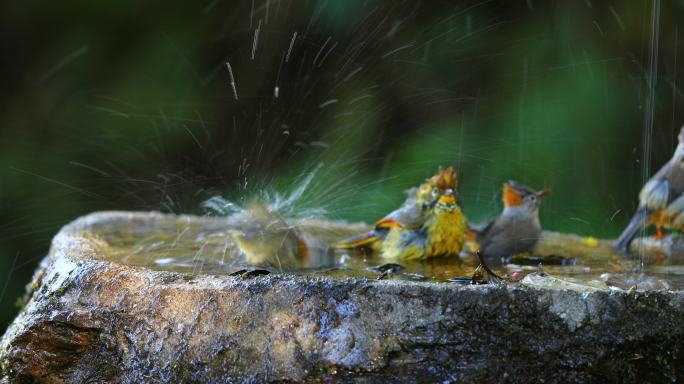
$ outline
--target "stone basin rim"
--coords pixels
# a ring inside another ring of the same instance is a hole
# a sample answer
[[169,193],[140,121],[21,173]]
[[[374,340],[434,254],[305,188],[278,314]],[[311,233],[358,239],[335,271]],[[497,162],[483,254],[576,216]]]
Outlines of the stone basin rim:
[[[92,256],[98,252],[96,239],[87,237],[83,235],[96,226],[125,221],[129,222],[135,220],[146,223],[150,228],[154,228],[154,220],[167,219],[179,220],[189,222],[202,222],[219,226],[225,224],[225,218],[184,214],[172,214],[155,211],[122,211],[113,210],[93,212],[78,218],[64,226],[53,239],[48,259],[64,258],[73,262],[93,262],[114,267],[130,269],[136,271],[154,274],[160,276],[192,276],[194,281],[203,278],[218,279],[227,282],[241,281],[246,278],[226,274],[202,272],[190,273],[155,269],[144,266],[133,265],[113,260],[105,260]],[[615,289],[597,290],[586,291],[581,289],[577,289],[572,285],[560,287],[542,287],[521,283],[517,283],[498,285],[466,285],[432,281],[390,280],[378,280],[361,277],[332,277],[317,275],[288,273],[284,272],[261,276],[254,276],[249,279],[262,279],[270,281],[317,281],[341,284],[356,284],[360,283],[384,286],[411,287],[420,287],[441,290],[468,290],[531,289],[543,291],[574,291],[589,294],[603,293],[613,295],[626,295],[633,294],[626,290]],[[684,290],[646,290],[636,291],[640,294],[647,294],[654,291],[663,294],[683,295]],[[79,243],[79,252],[74,252],[74,241]]]
[[[219,280],[227,283],[246,280],[245,278],[226,274],[208,273],[188,273],[154,269],[144,266],[138,266],[110,260],[104,260],[91,256],[98,251],[95,239],[82,236],[95,225],[114,221],[135,219],[144,220],[152,220],[164,218],[174,218],[178,220],[197,221],[195,220],[222,222],[222,218],[204,217],[182,214],[168,214],[156,211],[133,212],[129,211],[97,211],[78,218],[63,227],[53,239],[49,259],[65,259],[73,263],[96,263],[107,268],[114,267],[159,276],[191,276],[194,281],[209,280],[215,281]],[[277,281],[310,282],[314,281],[335,283],[339,285],[365,283],[405,287],[410,286],[448,289],[455,287],[466,289],[491,289],[500,287],[481,285],[462,285],[404,280],[377,280],[351,276],[342,278],[333,278],[317,275],[280,273],[273,273],[268,275],[254,276],[248,279],[261,279],[267,281]],[[79,252],[74,252],[74,242],[79,242]],[[212,288],[216,288],[215,284],[210,284]]]
[[[680,291],[624,291],[524,284],[474,285],[297,274],[275,274],[248,277],[159,270],[97,257],[107,237],[89,236],[110,224],[141,231],[173,229],[174,220],[184,220],[210,230],[222,228],[221,219],[159,213],[108,211],[86,215],[65,226],[54,239],[51,250],[36,273],[28,302],[0,341],[0,383],[11,382],[148,382],[148,377],[157,377],[162,382],[264,382],[268,381],[303,382],[333,381],[350,382],[357,378],[373,381],[411,381],[410,377],[431,377],[433,381],[492,382],[541,382],[662,382],[664,377],[683,379],[684,358],[678,354],[684,344],[684,330],[675,324],[684,316],[684,294]],[[537,275],[539,281],[554,278]]]

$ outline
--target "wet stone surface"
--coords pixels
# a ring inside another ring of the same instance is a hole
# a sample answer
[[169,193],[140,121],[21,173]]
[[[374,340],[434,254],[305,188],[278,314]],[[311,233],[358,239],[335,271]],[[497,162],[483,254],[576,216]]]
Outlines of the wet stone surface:
[[663,290],[623,290],[601,285],[599,281],[574,280],[541,273],[528,274],[521,282],[496,285],[461,285],[442,282],[364,278],[333,274],[243,273],[190,273],[144,267],[110,255],[112,241],[130,235],[124,233],[95,236],[101,229],[124,226],[131,231],[178,234],[171,221],[204,228],[221,227],[221,220],[142,213],[101,213],[84,217],[64,228],[54,240],[52,249],[37,271],[28,303],[0,342],[0,363],[4,380],[11,382],[111,382],[134,383],[145,382],[344,381],[369,380],[472,382],[604,382],[662,382],[683,379],[684,292]]

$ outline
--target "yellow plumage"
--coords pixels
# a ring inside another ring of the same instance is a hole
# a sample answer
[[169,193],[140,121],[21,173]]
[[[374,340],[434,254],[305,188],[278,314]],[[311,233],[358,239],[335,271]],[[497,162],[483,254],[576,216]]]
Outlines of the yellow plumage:
[[451,167],[428,179],[418,188],[414,189],[402,207],[377,222],[375,228],[370,232],[352,237],[336,244],[336,248],[341,249],[365,248],[385,259],[402,260],[418,260],[447,255],[458,256],[463,246],[467,229],[466,219],[456,201],[454,189],[456,185],[456,173]]
[[460,208],[454,202],[450,210],[441,209],[439,205],[433,209],[425,223],[421,228],[413,229],[406,229],[399,227],[390,230],[382,243],[380,254],[383,259],[406,260],[421,260],[434,257],[445,256],[458,256],[463,246],[467,229],[467,221]]
[[465,239],[465,234],[467,230],[467,221],[460,208],[456,207],[453,212],[438,214],[433,222],[427,228],[428,235],[427,236],[429,249],[427,253],[430,255],[444,255],[459,254],[463,246]]

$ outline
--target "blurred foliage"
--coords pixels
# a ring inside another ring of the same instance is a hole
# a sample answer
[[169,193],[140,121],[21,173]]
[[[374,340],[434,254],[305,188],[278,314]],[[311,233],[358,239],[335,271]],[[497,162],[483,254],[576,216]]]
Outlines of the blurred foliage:
[[[542,2],[536,0],[471,2],[253,0],[239,2],[210,0],[203,2],[85,2],[56,3],[5,2],[0,13],[0,67],[3,79],[0,89],[0,297],[0,330],[15,316],[14,302],[60,227],[79,216],[95,210],[155,210],[201,214],[200,202],[217,193],[239,202],[267,192],[290,193],[311,172],[317,172],[295,209],[323,207],[330,218],[372,221],[402,202],[404,190],[432,174],[439,165],[455,164],[460,172],[459,195],[470,219],[478,222],[498,213],[500,185],[510,177],[538,188],[551,187],[554,191],[541,208],[545,228],[597,236],[616,236],[636,206],[636,194],[644,179],[642,133],[648,89],[646,75],[649,52],[651,1],[610,2],[580,1]],[[662,3],[658,32],[658,72],[651,172],[670,156],[682,118],[679,21],[684,14],[682,1]],[[235,99],[226,62],[231,63],[237,95]]]

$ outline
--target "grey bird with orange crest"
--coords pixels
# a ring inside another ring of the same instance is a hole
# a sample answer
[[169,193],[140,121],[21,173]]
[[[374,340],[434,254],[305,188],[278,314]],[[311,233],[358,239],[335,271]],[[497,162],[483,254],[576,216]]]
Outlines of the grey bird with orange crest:
[[504,209],[498,217],[482,227],[470,227],[475,233],[480,252],[484,257],[505,259],[517,253],[528,252],[533,249],[541,235],[542,229],[539,218],[539,208],[543,198],[551,190],[536,191],[525,185],[511,180],[503,184],[503,197]]
[[648,180],[642,188],[639,194],[639,207],[630,222],[613,245],[614,250],[627,255],[631,242],[639,230],[651,225],[657,226],[658,237],[662,236],[662,229],[667,228],[680,230],[684,229],[684,126],[678,136],[678,144],[671,159],[661,167],[659,171]]

